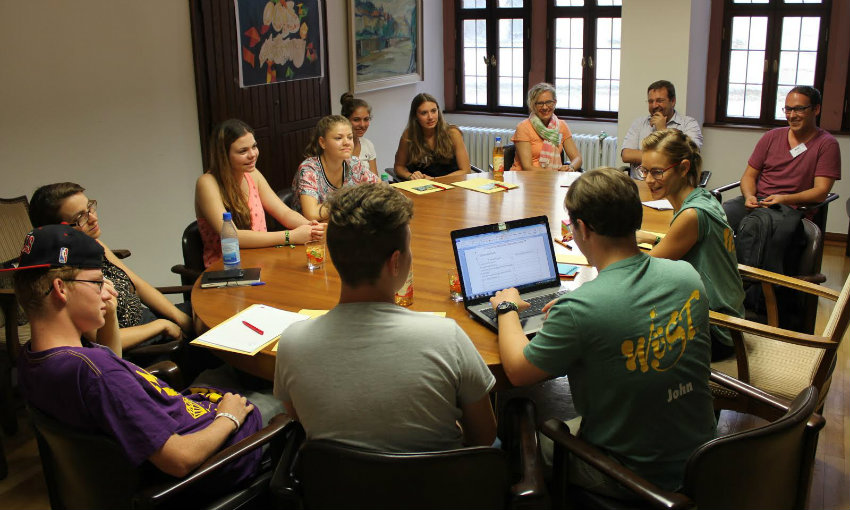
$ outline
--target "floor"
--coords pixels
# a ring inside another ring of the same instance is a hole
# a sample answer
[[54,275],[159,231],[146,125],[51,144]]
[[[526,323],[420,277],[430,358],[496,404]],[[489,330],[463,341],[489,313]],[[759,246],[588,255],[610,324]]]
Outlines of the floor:
[[[825,406],[826,427],[820,434],[815,470],[813,476],[808,509],[850,509],[850,345],[845,339],[840,349],[831,387]],[[0,482],[0,509],[48,509],[49,503],[46,488],[42,475],[36,444],[22,408],[19,413],[19,432],[13,436],[2,438],[9,465],[9,476]],[[822,271],[827,277],[827,286],[838,290],[850,272],[850,258],[845,257],[843,244],[826,244]],[[745,415],[729,412],[723,412],[717,430],[722,433],[746,429],[758,425],[758,419]],[[565,398],[554,404],[550,403],[539,406],[538,411],[542,418],[572,414],[572,404],[567,393]],[[565,393],[568,388],[563,380],[554,380],[530,391],[539,394],[556,392]],[[832,303],[822,299],[818,313],[818,332],[822,328],[832,309]]]

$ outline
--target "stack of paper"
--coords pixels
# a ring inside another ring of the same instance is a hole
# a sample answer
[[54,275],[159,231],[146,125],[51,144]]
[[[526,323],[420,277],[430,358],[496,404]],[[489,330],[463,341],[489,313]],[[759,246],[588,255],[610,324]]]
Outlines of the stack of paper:
[[253,355],[262,350],[265,346],[278,339],[283,331],[290,325],[296,322],[309,319],[310,316],[291,312],[260,304],[254,304],[211,329],[191,342],[193,344],[234,352]]
[[416,194],[425,194],[443,191],[453,188],[453,186],[449,184],[441,183],[426,179],[416,179],[418,180],[413,180],[391,184],[391,186]]
[[495,193],[517,188],[520,186],[517,184],[499,181],[487,178],[476,178],[472,179],[451,183],[456,186],[484,193]]

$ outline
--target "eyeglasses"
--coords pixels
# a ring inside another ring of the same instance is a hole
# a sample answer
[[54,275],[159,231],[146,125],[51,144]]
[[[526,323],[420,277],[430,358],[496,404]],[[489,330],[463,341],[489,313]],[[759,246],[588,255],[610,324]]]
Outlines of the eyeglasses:
[[668,100],[667,98],[660,98],[656,99],[650,99],[646,102],[650,105],[657,104],[662,105],[669,101]]
[[546,101],[534,102],[535,107],[539,108],[546,107],[552,107],[556,104],[556,100],[550,100]]
[[662,169],[648,169],[641,165],[636,168],[637,174],[643,179],[645,179],[647,175],[651,175],[655,180],[662,180],[664,177],[664,172],[665,172],[675,167],[681,163],[681,161]]
[[78,214],[72,219],[68,223],[73,226],[76,226],[81,228],[88,223],[90,215],[91,214],[97,211],[97,200],[89,200],[86,207],[85,211]]
[[[74,279],[64,279],[61,281],[70,282],[79,282],[92,283],[96,285],[99,293],[101,293],[105,282],[103,279],[99,280]],[[49,294],[53,289],[52,284],[45,294],[45,296]]]
[[805,106],[788,107],[788,106],[782,108],[782,111],[787,115],[791,114],[795,112],[797,113],[801,113],[806,110],[813,107],[813,105],[807,105]]

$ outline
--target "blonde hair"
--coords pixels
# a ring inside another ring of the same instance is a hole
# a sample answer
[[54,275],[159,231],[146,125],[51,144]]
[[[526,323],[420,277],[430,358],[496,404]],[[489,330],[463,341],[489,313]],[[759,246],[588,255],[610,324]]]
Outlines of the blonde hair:
[[653,132],[642,141],[642,150],[659,152],[664,155],[672,162],[690,161],[690,167],[686,176],[688,184],[693,187],[697,187],[701,170],[702,160],[699,148],[690,138],[678,129],[670,128]]
[[225,210],[230,211],[234,222],[238,229],[250,229],[252,223],[247,201],[242,192],[238,181],[230,165],[230,158],[229,153],[231,145],[239,138],[249,133],[253,134],[251,127],[237,119],[229,119],[217,125],[213,130],[209,145],[209,172],[215,179],[219,186]]
[[[420,93],[412,99],[406,131],[408,146],[408,166],[418,164],[427,165],[436,161],[450,161],[454,156],[454,148],[449,131],[457,128],[446,123],[438,102],[432,95],[425,93]],[[417,119],[417,109],[426,102],[432,102],[437,106],[438,118],[435,128],[435,141],[434,148],[430,149],[426,144],[423,130]]]
[[542,82],[533,86],[527,93],[527,104],[530,113],[535,113],[534,104],[540,95],[545,92],[549,92],[553,95],[553,100],[557,100],[556,90],[553,85],[546,82]]
[[351,128],[351,123],[345,116],[339,115],[328,115],[319,120],[314,130],[312,137],[305,150],[304,154],[304,158],[319,157],[324,151],[319,143],[319,137],[326,137],[328,131],[338,124],[344,124]]

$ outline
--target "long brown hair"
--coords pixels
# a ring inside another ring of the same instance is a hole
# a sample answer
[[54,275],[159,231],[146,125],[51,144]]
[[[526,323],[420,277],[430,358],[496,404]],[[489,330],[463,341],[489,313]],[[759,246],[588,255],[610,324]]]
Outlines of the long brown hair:
[[236,119],[229,119],[219,124],[214,128],[210,138],[209,149],[209,172],[215,179],[219,186],[225,210],[230,211],[235,225],[239,229],[251,229],[251,217],[247,202],[240,188],[240,183],[236,178],[230,164],[229,153],[231,145],[239,138],[249,133],[254,134],[252,128],[240,120]]
[[[408,165],[422,164],[426,165],[436,161],[450,161],[454,156],[454,149],[449,131],[453,127],[446,123],[439,105],[435,97],[426,93],[420,93],[413,98],[410,109],[408,123],[406,128],[408,147]],[[433,149],[429,148],[425,141],[423,130],[417,119],[417,110],[424,102],[432,102],[437,105],[438,119],[435,129],[435,144]]]

